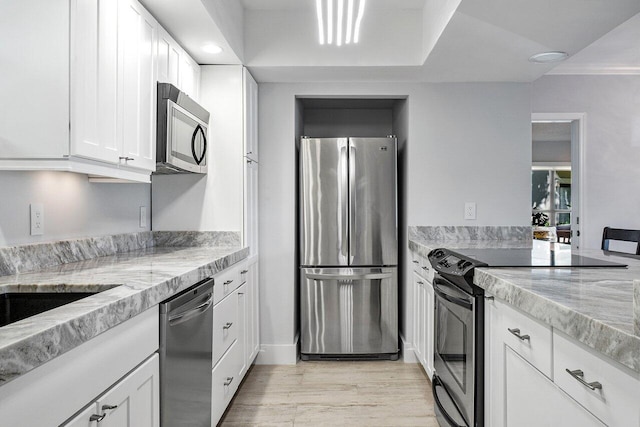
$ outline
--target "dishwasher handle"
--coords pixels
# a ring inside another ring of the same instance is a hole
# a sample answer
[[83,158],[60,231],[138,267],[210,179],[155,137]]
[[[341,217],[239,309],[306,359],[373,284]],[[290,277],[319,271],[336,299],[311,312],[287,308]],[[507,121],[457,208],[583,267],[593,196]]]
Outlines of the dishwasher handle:
[[170,326],[174,326],[185,322],[206,312],[213,304],[213,295],[209,293],[207,300],[201,304],[191,309],[169,317],[168,322]]

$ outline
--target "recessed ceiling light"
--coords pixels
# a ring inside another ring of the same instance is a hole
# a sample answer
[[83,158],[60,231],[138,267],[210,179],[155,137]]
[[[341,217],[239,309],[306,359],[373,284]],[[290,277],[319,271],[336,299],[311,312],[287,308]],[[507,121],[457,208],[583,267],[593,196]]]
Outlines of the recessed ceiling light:
[[223,50],[220,46],[213,44],[207,44],[202,46],[202,50],[208,53],[215,54],[221,53]]
[[549,63],[562,61],[568,58],[569,54],[565,52],[557,51],[552,51],[548,52],[544,52],[533,55],[529,59],[530,62],[539,63]]

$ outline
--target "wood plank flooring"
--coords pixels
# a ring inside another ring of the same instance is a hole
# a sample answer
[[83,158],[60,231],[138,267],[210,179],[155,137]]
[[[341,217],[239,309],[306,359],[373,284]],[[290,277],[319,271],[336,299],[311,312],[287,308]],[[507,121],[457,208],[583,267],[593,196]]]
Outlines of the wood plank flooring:
[[419,364],[407,364],[400,361],[368,361],[362,362],[340,361],[300,362],[295,365],[281,366],[253,365],[219,425],[223,427],[246,426],[409,426],[438,427],[433,410],[433,399],[428,378]]

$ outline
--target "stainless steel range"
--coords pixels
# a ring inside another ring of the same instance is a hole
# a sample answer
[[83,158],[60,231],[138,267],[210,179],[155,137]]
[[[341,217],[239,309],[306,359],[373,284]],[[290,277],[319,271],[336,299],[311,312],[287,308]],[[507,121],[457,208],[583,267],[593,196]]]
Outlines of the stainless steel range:
[[433,282],[435,298],[435,312],[434,373],[432,383],[436,416],[441,427],[484,427],[484,291],[473,283],[475,267],[531,267],[554,268],[617,267],[627,267],[622,264],[573,254],[568,246],[556,246],[552,244],[532,249],[471,249],[454,251],[442,248],[433,250],[428,257],[436,272]]

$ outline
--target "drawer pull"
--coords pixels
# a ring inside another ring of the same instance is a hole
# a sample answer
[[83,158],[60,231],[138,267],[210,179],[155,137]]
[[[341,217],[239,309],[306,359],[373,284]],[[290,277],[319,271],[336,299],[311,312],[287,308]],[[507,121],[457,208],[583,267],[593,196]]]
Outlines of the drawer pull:
[[249,271],[247,270],[243,270],[239,273],[241,274],[245,274]]
[[99,415],[97,414],[92,414],[89,419],[90,422],[94,422],[94,421],[98,423],[102,421],[106,416],[106,414]]
[[225,383],[224,381],[224,386],[229,386],[232,382],[234,378],[235,377],[227,377]]
[[493,301],[495,300],[495,297],[493,296],[485,296],[484,298],[486,299],[484,300]]
[[425,266],[423,266],[422,269],[426,271],[429,271],[429,267]]
[[508,328],[508,331],[519,339],[523,341],[528,340],[526,341],[530,341],[530,336],[528,335],[521,335],[520,332],[521,332],[519,328],[513,328],[515,329]]
[[412,261],[414,264],[418,264],[420,262],[418,260],[414,260]]
[[108,410],[112,410],[117,408],[119,406],[117,405],[102,405],[102,409],[103,411]]
[[417,284],[420,285],[424,285],[424,282],[420,281],[417,281]]
[[584,373],[581,369],[573,370],[566,369],[567,374],[568,373],[579,382],[590,389],[591,390],[602,389],[602,385],[600,382],[596,381],[592,382],[588,382],[584,380]]
[[233,324],[233,322],[228,322],[223,326],[223,330],[229,329]]
[[230,284],[234,281],[232,280],[228,280],[224,282],[223,285],[225,285],[225,286]]

